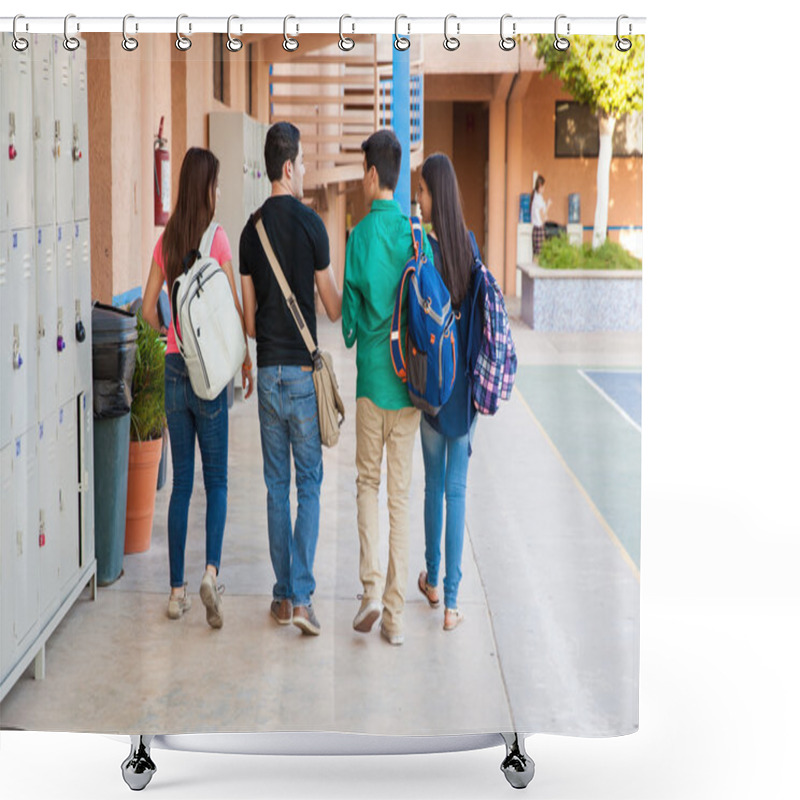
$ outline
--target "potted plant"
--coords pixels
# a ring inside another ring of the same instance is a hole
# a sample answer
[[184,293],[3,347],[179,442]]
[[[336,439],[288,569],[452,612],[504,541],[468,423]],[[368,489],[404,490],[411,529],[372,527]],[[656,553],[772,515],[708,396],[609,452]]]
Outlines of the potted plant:
[[165,375],[165,349],[157,331],[146,322],[139,311],[137,315],[137,342],[136,359],[132,385],[131,421],[125,543],[125,554],[145,552],[150,546],[158,475],[166,417],[164,399]]

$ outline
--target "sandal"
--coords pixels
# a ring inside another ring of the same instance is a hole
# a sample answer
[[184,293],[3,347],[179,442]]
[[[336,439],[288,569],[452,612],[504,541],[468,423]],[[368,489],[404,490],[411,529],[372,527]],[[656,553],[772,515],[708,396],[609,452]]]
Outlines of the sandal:
[[437,587],[431,585],[427,583],[427,571],[422,571],[419,576],[417,585],[420,591],[426,598],[431,608],[437,608],[440,603]]
[[443,629],[446,631],[450,631],[456,628],[464,619],[464,614],[458,609],[446,608],[444,614],[444,622]]

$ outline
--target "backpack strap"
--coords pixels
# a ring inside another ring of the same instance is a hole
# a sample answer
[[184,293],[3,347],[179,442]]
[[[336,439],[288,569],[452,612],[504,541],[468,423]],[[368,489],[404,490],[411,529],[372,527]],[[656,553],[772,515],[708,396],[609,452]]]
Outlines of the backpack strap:
[[423,244],[423,230],[420,218],[411,216],[410,221],[412,232],[414,251],[414,256],[415,262],[419,263],[420,260],[424,253]]
[[402,303],[406,290],[406,281],[417,271],[413,264],[405,268],[396,296],[390,335],[390,345],[392,362],[396,375],[405,383],[407,379],[407,375],[405,359],[402,347],[401,334]]
[[219,226],[219,224],[212,221],[206,230],[201,240],[199,248],[202,257],[210,257],[211,249],[214,237]]
[[410,217],[410,223],[412,234],[414,253],[414,263],[406,266],[398,290],[395,300],[390,337],[390,346],[392,362],[395,373],[403,382],[407,382],[407,373],[401,338],[402,303],[406,293],[406,284],[409,278],[414,274],[424,252],[423,247],[423,237],[421,220],[417,217]]

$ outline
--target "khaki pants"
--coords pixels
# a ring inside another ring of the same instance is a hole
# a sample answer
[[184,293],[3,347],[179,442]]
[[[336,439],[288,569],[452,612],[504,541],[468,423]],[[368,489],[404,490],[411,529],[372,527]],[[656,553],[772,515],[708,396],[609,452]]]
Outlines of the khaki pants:
[[[356,423],[357,510],[360,545],[360,559],[359,572],[366,599],[384,602],[383,622],[389,633],[402,632],[405,591],[408,575],[408,502],[411,479],[413,449],[421,413],[413,407],[396,410],[381,409],[366,397],[357,399]],[[388,566],[385,581],[380,566],[378,553],[379,537],[378,510],[378,495],[384,445],[387,453],[387,487],[390,522]]]

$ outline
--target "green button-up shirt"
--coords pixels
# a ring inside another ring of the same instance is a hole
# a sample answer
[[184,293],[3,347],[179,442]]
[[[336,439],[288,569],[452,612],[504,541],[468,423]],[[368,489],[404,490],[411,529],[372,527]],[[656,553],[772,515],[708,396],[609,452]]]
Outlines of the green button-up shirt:
[[[390,335],[395,299],[406,262],[413,256],[413,238],[409,218],[403,214],[396,200],[374,200],[368,215],[352,230],[347,242],[342,311],[342,329],[345,342],[349,349],[357,341],[357,397],[366,397],[382,409],[397,410],[411,405],[406,386],[396,375],[391,360]],[[425,253],[432,264],[433,255],[427,236],[423,235]],[[407,311],[404,303],[401,329],[405,337]]]

